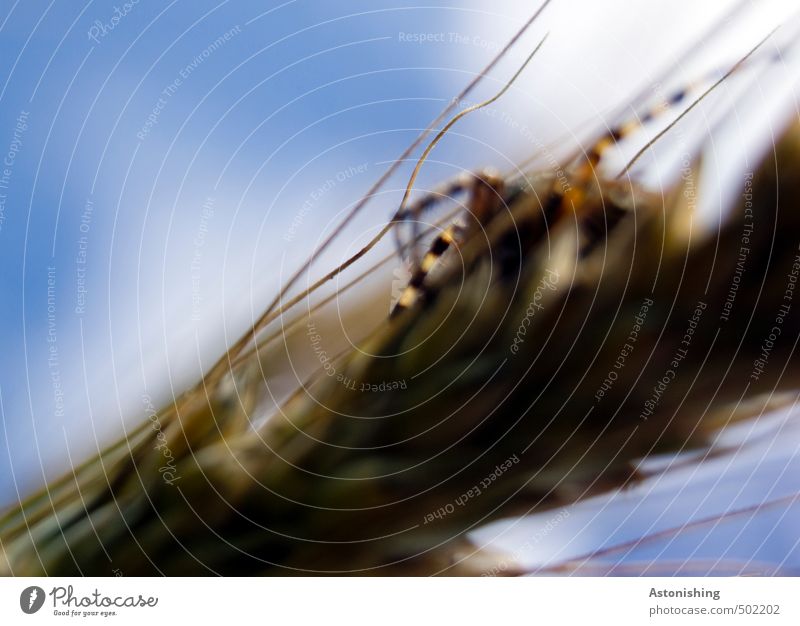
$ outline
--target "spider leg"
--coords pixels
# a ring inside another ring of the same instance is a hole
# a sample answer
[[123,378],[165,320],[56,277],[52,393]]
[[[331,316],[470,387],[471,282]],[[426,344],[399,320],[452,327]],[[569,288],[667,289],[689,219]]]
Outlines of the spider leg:
[[626,166],[618,177],[623,175],[642,154],[717,87],[750,60],[763,43],[770,39],[770,34],[725,72],[710,87],[704,88],[717,73],[705,75],[699,80],[692,81],[671,93],[663,94],[655,104],[611,127],[596,140],[569,174],[569,188],[564,191],[559,200],[554,200],[553,221],[571,213],[577,214],[584,241],[581,246],[582,256],[615,225],[627,211],[604,201],[599,203],[586,200],[593,195],[598,177],[596,168],[606,156],[609,150],[667,112],[689,102],[678,117],[646,144]]
[[441,232],[433,241],[430,248],[413,271],[409,283],[398,300],[391,312],[390,317],[394,317],[415,303],[419,294],[423,291],[425,278],[436,262],[450,247],[456,240],[460,228],[458,224],[452,223]]
[[[390,317],[398,315],[401,311],[410,307],[425,290],[425,279],[442,255],[455,243],[461,240],[474,230],[482,227],[493,217],[502,201],[503,180],[495,173],[487,170],[473,175],[459,177],[437,194],[431,194],[408,209],[413,216],[412,224],[418,228],[419,223],[418,216],[425,209],[432,205],[439,196],[450,196],[468,189],[470,193],[468,216],[468,224],[463,226],[456,222],[452,223],[434,239],[429,249],[419,262],[414,262],[412,273],[409,283],[391,312]],[[412,240],[412,246],[416,239],[416,235]]]
[[[398,256],[402,259],[405,255],[406,248],[410,246],[410,254],[413,268],[418,268],[420,263],[417,257],[415,246],[420,236],[419,219],[423,213],[441,202],[448,200],[468,190],[472,183],[472,176],[462,174],[446,183],[441,187],[423,196],[395,216],[395,221],[397,225],[394,230],[395,240]],[[400,223],[411,220],[411,236],[408,243],[403,241],[400,230]]]
[[[610,148],[643,128],[654,120],[677,107],[688,103],[688,107],[681,113],[678,120],[698,104],[713,90],[732,75],[750,62],[763,59],[755,54],[775,31],[773,30],[743,57],[726,70],[715,69],[669,93],[663,94],[656,103],[616,125],[612,127],[593,144],[580,164],[576,173],[579,181],[587,182],[594,174],[594,169]],[[770,63],[776,60],[774,53],[766,57],[766,62]],[[650,145],[656,140],[652,140],[646,145]],[[690,96],[695,96],[690,102]]]

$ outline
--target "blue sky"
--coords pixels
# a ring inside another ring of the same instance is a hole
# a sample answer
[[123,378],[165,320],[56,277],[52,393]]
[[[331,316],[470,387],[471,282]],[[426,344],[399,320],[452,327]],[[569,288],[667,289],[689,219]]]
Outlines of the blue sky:
[[[128,6],[110,2],[18,3],[0,14],[1,147],[20,144],[12,167],[1,236],[3,306],[0,310],[4,347],[1,365],[5,432],[22,469],[22,483],[41,481],[31,463],[63,465],[64,455],[43,453],[62,446],[65,432],[78,427],[76,448],[85,451],[86,415],[90,411],[101,440],[120,431],[120,418],[142,410],[130,400],[143,388],[163,399],[171,390],[164,378],[184,385],[198,375],[195,361],[184,376],[166,373],[174,335],[190,328],[210,337],[209,355],[220,354],[225,336],[208,320],[221,310],[220,292],[232,299],[255,290],[253,307],[258,307],[277,283],[277,273],[257,269],[275,266],[277,258],[299,259],[323,223],[366,188],[378,173],[376,163],[393,158],[463,80],[463,73],[439,71],[431,62],[432,49],[398,42],[398,30],[418,27],[421,11],[363,2],[292,2],[268,11],[257,3],[193,2],[155,3],[144,0]],[[338,183],[306,218],[291,247],[280,238],[313,191],[342,171],[365,170]],[[49,365],[47,279],[51,266],[55,275],[58,368]],[[203,228],[202,311],[192,309],[191,264],[201,223]],[[448,26],[448,11],[422,11],[430,28]],[[250,306],[226,317],[233,333],[243,331]],[[56,370],[63,388],[64,410],[59,410],[52,387]],[[12,484],[10,472],[2,471],[0,491],[7,495]],[[27,129],[13,139],[19,115],[26,115]],[[177,355],[172,367],[185,371]]]

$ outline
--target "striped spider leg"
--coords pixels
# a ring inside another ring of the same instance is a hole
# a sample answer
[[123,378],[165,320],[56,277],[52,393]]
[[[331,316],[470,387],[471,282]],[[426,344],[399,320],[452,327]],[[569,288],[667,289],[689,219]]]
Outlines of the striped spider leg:
[[[700,88],[720,72],[715,71],[668,94],[639,114],[634,115],[611,127],[599,137],[570,170],[566,182],[558,180],[550,196],[543,205],[546,219],[553,222],[560,220],[566,215],[573,214],[578,222],[580,241],[579,248],[581,256],[585,256],[596,244],[604,240],[608,233],[635,203],[635,198],[631,198],[635,188],[621,180],[643,153],[670,130],[713,91],[746,63],[773,34],[773,30],[701,93]],[[598,171],[598,167],[615,146],[636,134],[659,117],[684,104],[693,94],[698,94],[677,117],[653,137],[640,149],[615,178],[609,178]],[[614,201],[606,201],[613,196]]]
[[[453,245],[465,240],[484,227],[491,219],[502,202],[503,178],[495,172],[487,170],[474,174],[464,174],[451,181],[440,190],[423,197],[398,216],[398,220],[411,220],[413,236],[411,241],[416,241],[420,215],[440,201],[467,192],[469,196],[463,219],[454,221],[443,229],[434,239],[427,251],[418,262],[412,254],[412,268],[410,280],[391,312],[391,317],[412,306],[419,296],[425,292],[425,278],[438,261]],[[399,242],[399,250],[402,254],[404,246]]]

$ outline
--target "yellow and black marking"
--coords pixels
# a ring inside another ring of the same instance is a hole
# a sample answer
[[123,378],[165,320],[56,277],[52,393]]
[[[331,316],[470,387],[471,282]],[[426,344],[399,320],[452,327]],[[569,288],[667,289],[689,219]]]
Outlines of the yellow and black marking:
[[[624,174],[639,157],[649,147],[678,121],[696,106],[735,72],[740,69],[773,34],[777,28],[767,35],[736,63],[724,72],[710,73],[699,80],[693,81],[651,107],[642,114],[614,127],[602,136],[589,151],[586,159],[577,172],[587,182],[594,174],[594,169],[607,150],[646,125],[658,116],[684,103],[689,95],[699,92],[697,96],[674,121],[646,144],[628,164],[620,175]],[[700,93],[701,88],[713,80],[712,84]]]
[[[421,215],[435,205],[445,200],[450,200],[468,190],[472,184],[472,175],[462,175],[448,182],[444,186],[425,195],[398,214],[395,219],[398,223],[408,220],[411,224],[411,257],[416,261],[413,247],[419,238],[419,220]],[[399,228],[395,228],[395,242],[398,256],[404,258],[407,245],[402,239]]]
[[[586,158],[586,165],[593,167],[599,163],[607,150],[644,127],[661,115],[686,102],[688,96],[695,94],[702,95],[694,102],[697,102],[751,58],[755,52],[767,38],[765,38],[746,55],[731,67],[725,70],[717,70],[708,73],[699,79],[690,82],[670,94],[643,112],[609,129],[592,147],[588,152]],[[780,54],[775,54],[770,57],[770,61],[774,62],[780,58]],[[708,85],[713,83],[705,92],[701,91],[703,87]]]
[[621,141],[629,137],[661,115],[684,102],[689,94],[693,93],[700,83],[694,83],[676,91],[664,100],[651,107],[641,114],[628,119],[613,127],[603,134],[587,152],[585,160],[577,170],[576,175],[586,180],[594,174],[594,169],[600,162],[607,151],[615,146]]
[[423,289],[425,278],[441,256],[446,252],[455,241],[456,226],[452,223],[435,238],[430,248],[423,258],[420,264],[414,271],[408,285],[404,290],[391,313],[392,318],[414,304]]
[[[694,81],[679,89],[646,110],[608,129],[590,148],[569,175],[569,184],[565,189],[560,181],[555,182],[541,203],[542,217],[538,227],[528,228],[524,238],[530,242],[539,240],[547,230],[567,215],[576,215],[581,233],[580,252],[582,257],[599,241],[603,240],[627,210],[615,205],[594,201],[597,195],[593,188],[593,181],[598,178],[595,170],[609,150],[643,128],[664,113],[684,103],[689,95],[697,91],[710,80],[708,75],[701,80]],[[438,202],[441,197],[449,197],[467,190],[471,193],[468,223],[462,230],[464,239],[487,224],[496,215],[504,190],[504,181],[500,176],[484,173],[470,180],[462,177],[450,183],[440,192],[426,196],[406,210],[398,214],[400,220],[410,218],[416,224],[421,213]],[[451,225],[435,239],[430,249],[416,266],[409,283],[391,313],[392,317],[413,305],[422,294],[429,295],[425,287],[425,279],[438,260],[456,240],[456,226]],[[519,264],[518,254],[513,253],[513,241],[509,241],[507,246],[497,251],[503,267],[501,274],[506,275]],[[678,119],[684,115],[733,72],[759,48],[760,43],[692,102]]]
[[420,213],[434,204],[441,197],[449,197],[469,188],[470,196],[465,226],[452,224],[443,230],[434,240],[429,249],[414,269],[409,283],[391,313],[390,318],[413,305],[421,294],[425,293],[425,279],[440,258],[457,240],[459,236],[466,238],[484,227],[495,215],[499,207],[506,205],[503,195],[505,183],[501,176],[493,172],[485,171],[477,175],[458,178],[447,186],[443,192],[423,198],[413,206],[410,213],[416,225]]
[[[607,153],[621,141],[625,140],[668,111],[684,103],[689,95],[699,90],[702,85],[708,83],[709,77],[693,82],[679,89],[646,110],[612,127],[597,140],[586,153],[584,157],[570,174],[570,188],[560,194],[556,188],[550,200],[554,202],[556,197],[561,198],[557,206],[552,212],[551,219],[555,220],[570,212],[581,217],[581,221],[588,231],[589,238],[594,239],[603,233],[619,219],[620,215],[588,215],[585,208],[588,191],[593,181],[598,178],[596,169]],[[688,109],[680,115],[684,115],[735,69],[738,64],[695,100]]]

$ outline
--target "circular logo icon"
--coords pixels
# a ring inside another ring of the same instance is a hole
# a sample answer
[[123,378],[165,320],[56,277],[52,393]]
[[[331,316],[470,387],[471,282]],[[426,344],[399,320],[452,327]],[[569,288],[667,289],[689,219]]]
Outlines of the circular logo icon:
[[20,598],[20,607],[25,614],[33,614],[42,608],[45,600],[45,592],[41,587],[35,586],[30,586],[22,591]]

